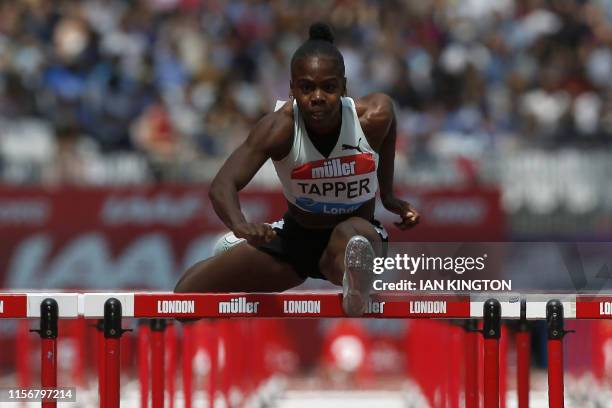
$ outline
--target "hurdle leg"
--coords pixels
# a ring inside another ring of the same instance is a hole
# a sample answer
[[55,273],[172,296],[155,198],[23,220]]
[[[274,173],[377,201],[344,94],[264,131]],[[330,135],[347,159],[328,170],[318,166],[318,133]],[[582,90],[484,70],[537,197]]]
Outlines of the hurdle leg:
[[120,340],[124,331],[121,326],[122,318],[122,309],[120,301],[115,298],[109,298],[104,305],[104,379],[106,396],[104,400],[105,404],[105,408],[119,408],[120,404],[120,377],[121,373],[120,366]]
[[517,356],[517,386],[518,408],[529,408],[530,378],[530,369],[531,353],[530,355],[531,341],[530,330],[529,325],[526,319],[526,300],[522,299],[521,302],[521,317],[515,337]]
[[140,393],[140,408],[148,408],[149,396],[149,342],[150,338],[149,323],[147,320],[143,319],[139,321],[138,334],[138,365],[139,371]]
[[104,326],[104,319],[99,319],[96,325],[97,337],[98,349],[97,357],[98,379],[98,391],[100,408],[106,408],[106,382],[105,377],[106,373],[105,364],[105,349]]
[[450,369],[448,374],[449,378],[448,380],[449,386],[449,408],[458,408],[460,405],[460,392],[461,386],[459,373],[461,368],[461,359],[460,357],[462,353],[463,343],[463,334],[460,327],[453,325],[450,332],[450,341],[451,343],[449,348],[450,352]]
[[174,408],[175,386],[176,360],[176,329],[174,324],[170,322],[166,330],[166,339],[167,345],[166,345],[168,356],[168,365],[166,374],[169,402],[169,408]]
[[184,404],[184,408],[192,408],[192,384],[193,370],[192,366],[193,354],[193,335],[194,337],[193,323],[186,323],[182,325],[182,357],[183,361],[182,372],[182,377]]
[[501,336],[501,306],[498,300],[490,299],[485,302],[483,310],[484,322],[483,332],[484,342],[484,408],[499,408],[500,395],[499,392],[499,340]]
[[566,333],[564,329],[563,312],[563,306],[561,302],[557,300],[552,300],[547,303],[546,311],[548,343],[548,396],[550,408],[564,408],[564,389],[563,366],[563,338]]
[[508,333],[508,329],[506,325],[502,324],[501,328],[499,345],[500,350],[499,363],[500,367],[499,376],[500,398],[500,408],[506,408],[507,392],[507,385],[508,355],[508,344],[509,338]]
[[209,385],[208,389],[209,399],[209,407],[214,408],[215,404],[217,387],[218,371],[218,334],[216,322],[211,322],[209,327],[210,335],[210,345],[209,350],[210,360]]
[[477,362],[478,356],[478,343],[477,320],[471,319],[466,321],[464,328],[465,330],[466,349],[465,354],[465,408],[479,408],[478,376]]
[[31,351],[29,320],[23,319],[18,321],[17,333],[15,351],[15,363],[17,371],[17,383],[19,388],[29,388],[32,383],[32,376],[31,365],[28,359],[30,355]]
[[[40,310],[40,330],[38,330],[41,340],[41,388],[57,388],[57,347],[58,325],[58,305],[56,300],[48,298],[41,303]],[[57,408],[57,402],[53,400],[43,401],[41,404],[42,408]]]
[[80,317],[70,322],[71,335],[75,340],[76,344],[76,348],[75,352],[76,356],[76,360],[71,375],[72,381],[77,387],[81,387],[85,386],[85,380],[87,377],[85,373],[86,342],[85,338],[87,331],[86,320]]
[[529,331],[521,331],[516,333],[517,367],[517,384],[518,408],[529,408],[530,381],[530,347],[531,337]]
[[164,337],[166,326],[166,319],[153,319],[150,321],[151,337],[151,357],[152,379],[152,408],[162,408],[164,405],[165,388],[164,387],[164,366],[165,352]]

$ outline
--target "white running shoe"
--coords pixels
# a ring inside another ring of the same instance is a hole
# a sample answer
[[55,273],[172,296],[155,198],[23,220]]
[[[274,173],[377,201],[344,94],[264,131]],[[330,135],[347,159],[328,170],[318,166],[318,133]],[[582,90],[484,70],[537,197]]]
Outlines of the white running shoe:
[[363,315],[367,307],[369,300],[369,295],[372,287],[373,279],[373,264],[375,253],[369,241],[360,234],[351,238],[347,244],[344,263],[345,267],[342,284],[343,288],[343,310],[348,316],[355,317]]

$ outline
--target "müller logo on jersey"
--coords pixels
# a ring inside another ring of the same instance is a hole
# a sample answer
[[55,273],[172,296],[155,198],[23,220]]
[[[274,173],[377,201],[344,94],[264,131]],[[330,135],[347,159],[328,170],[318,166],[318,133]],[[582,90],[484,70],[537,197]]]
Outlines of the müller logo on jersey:
[[347,162],[343,163],[340,158],[336,158],[324,162],[323,166],[312,168],[312,179],[326,178],[346,176],[353,175],[355,174],[355,167],[356,161],[354,160]]
[[334,214],[351,213],[366,201],[374,197],[376,186],[376,163],[374,157],[371,153],[358,154],[309,162],[293,170],[291,174],[291,184],[292,192],[296,199],[296,205],[311,212]]

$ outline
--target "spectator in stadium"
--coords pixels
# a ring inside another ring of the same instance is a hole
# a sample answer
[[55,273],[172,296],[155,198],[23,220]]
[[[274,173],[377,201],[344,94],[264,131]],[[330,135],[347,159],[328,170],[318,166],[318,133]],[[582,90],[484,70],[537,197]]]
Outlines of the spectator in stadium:
[[[398,133],[398,174],[408,173],[407,167],[424,166],[430,175],[457,156],[477,164],[494,152],[522,146],[599,145],[612,140],[610,81],[612,61],[612,8],[608,0],[548,2],[541,1],[453,2],[369,2],[323,1],[316,9],[303,2],[288,7],[284,0],[267,2],[223,1],[206,3],[174,1],[26,0],[0,3],[0,116],[3,136],[23,121],[46,121],[49,136],[58,143],[52,130],[56,122],[77,124],[79,138],[87,138],[107,156],[126,151],[148,158],[152,151],[135,147],[129,131],[159,94],[177,138],[196,148],[184,150],[180,161],[186,173],[194,154],[216,168],[241,141],[236,127],[243,129],[253,125],[283,94],[289,60],[300,39],[295,34],[304,29],[304,21],[328,16],[338,31],[338,46],[345,56],[352,95],[363,95],[378,89],[390,93],[397,103]],[[7,169],[21,160],[4,151]],[[0,173],[5,183],[16,172]],[[195,115],[205,123],[184,120]],[[196,172],[200,179],[213,172]]]

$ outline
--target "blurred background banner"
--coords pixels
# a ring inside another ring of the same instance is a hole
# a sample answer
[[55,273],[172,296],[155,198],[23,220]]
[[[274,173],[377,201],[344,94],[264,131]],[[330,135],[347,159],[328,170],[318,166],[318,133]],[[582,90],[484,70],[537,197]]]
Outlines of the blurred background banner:
[[[0,226],[2,241],[0,248],[0,280],[5,288],[86,288],[91,289],[114,288],[172,289],[180,274],[193,263],[211,256],[215,241],[228,230],[217,218],[207,196],[207,188],[203,186],[162,185],[149,187],[95,188],[62,187],[50,190],[36,187],[22,188],[0,188]],[[393,239],[400,241],[446,240],[500,240],[504,238],[503,215],[499,206],[499,195],[495,190],[478,188],[459,190],[443,189],[398,190],[403,195],[408,195],[426,217],[418,232],[391,230]],[[282,192],[251,189],[241,194],[241,204],[248,218],[254,221],[272,222],[281,218],[286,208]],[[381,211],[381,220],[390,225],[396,219]]]

